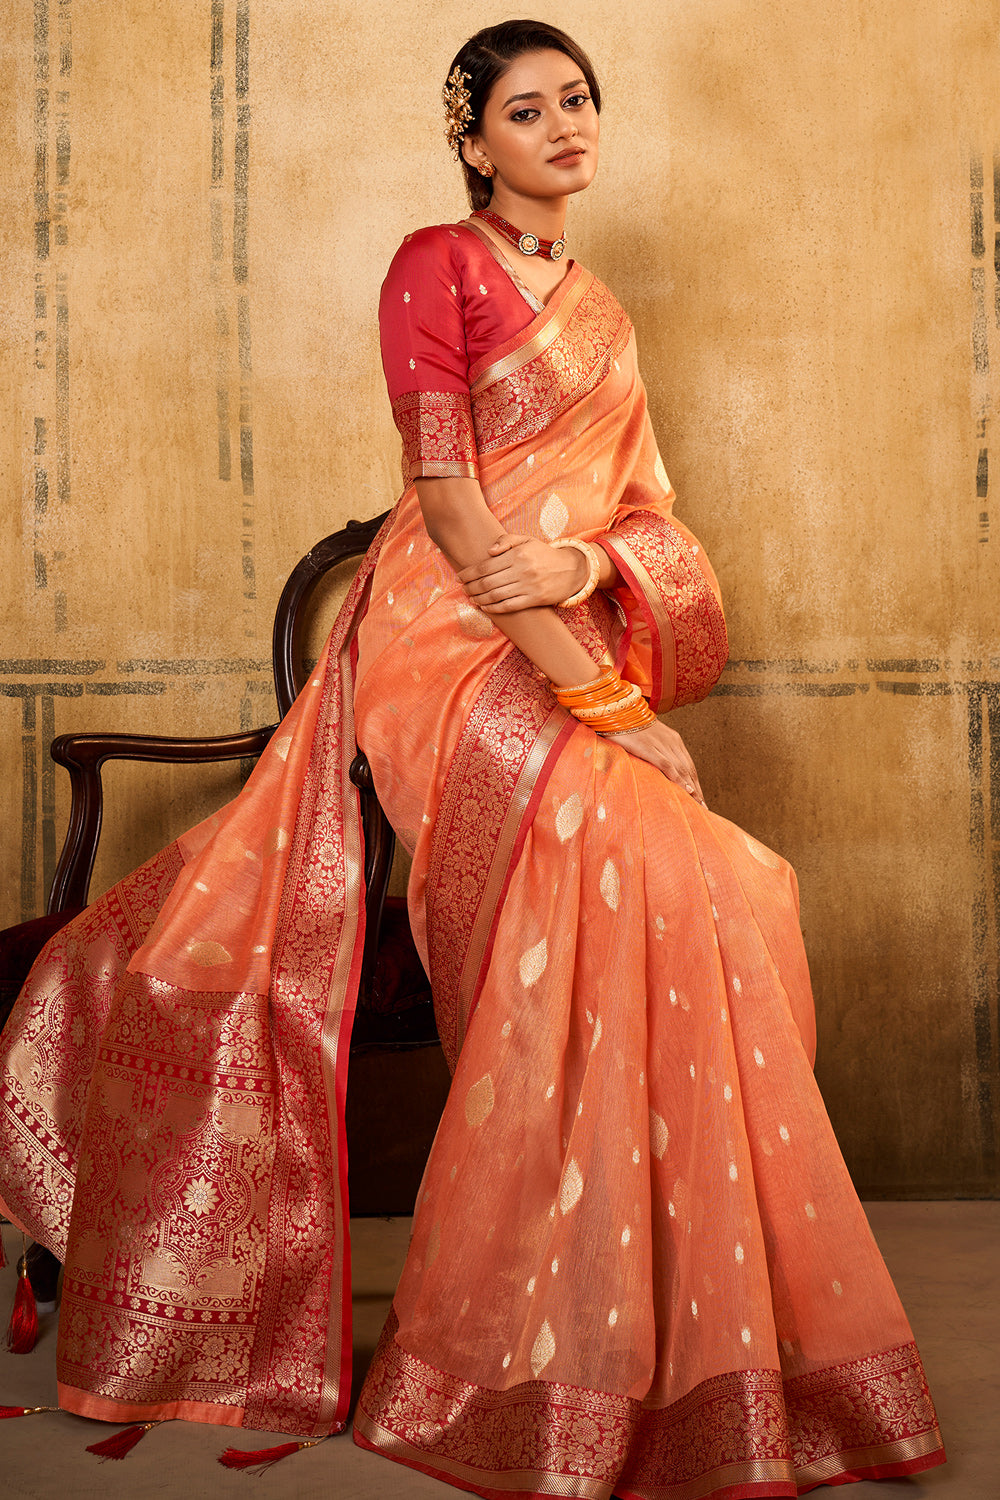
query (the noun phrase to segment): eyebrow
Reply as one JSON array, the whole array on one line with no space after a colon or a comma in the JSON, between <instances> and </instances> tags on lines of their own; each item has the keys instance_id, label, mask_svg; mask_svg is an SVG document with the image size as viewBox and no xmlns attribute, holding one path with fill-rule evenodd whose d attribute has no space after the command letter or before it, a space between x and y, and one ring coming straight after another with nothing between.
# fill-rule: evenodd
<instances>
[{"instance_id":1,"label":"eyebrow","mask_svg":"<svg viewBox=\"0 0 1000 1500\"><path fill-rule=\"evenodd\" d=\"M537 99L543 97L540 91L512 95L501 107L506 108L512 103ZM586 79L578 78L561 87L558 92L561 94L582 84L586 87Z\"/></svg>"}]
</instances>

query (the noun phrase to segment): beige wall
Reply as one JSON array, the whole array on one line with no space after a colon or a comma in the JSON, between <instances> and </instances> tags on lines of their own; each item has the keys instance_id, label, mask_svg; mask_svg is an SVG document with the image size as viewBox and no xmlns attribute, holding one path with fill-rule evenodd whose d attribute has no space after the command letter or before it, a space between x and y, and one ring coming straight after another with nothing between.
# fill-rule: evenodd
<instances>
[{"instance_id":1,"label":"beige wall","mask_svg":"<svg viewBox=\"0 0 1000 1500\"><path fill-rule=\"evenodd\" d=\"M572 250L615 288L635 320L655 424L686 518L708 546L727 591L734 657L716 696L682 716L713 803L788 855L798 867L820 1016L820 1079L857 1181L872 1193L995 1193L998 1179L997 914L1000 892L1000 652L995 633L1000 535L991 447L1000 315L993 250L1000 210L996 0L884 0L796 6L774 0L639 0L621 17L596 0L536 7L590 47L606 84L604 158L596 188L571 211ZM381 276L404 231L464 212L459 182L441 140L438 85L457 42L507 9L444 0L321 6L305 0L181 0L175 4L7 0L0 12L0 221L4 225L0 294L0 539L6 564L0 698L3 921L39 911L65 821L65 789L44 754L53 733L83 727L215 734L271 718L268 630L277 591L299 553L348 518L388 507L396 486L398 454L378 364L374 310ZM99 889L231 790L235 773L114 770Z\"/></svg>"}]
</instances>

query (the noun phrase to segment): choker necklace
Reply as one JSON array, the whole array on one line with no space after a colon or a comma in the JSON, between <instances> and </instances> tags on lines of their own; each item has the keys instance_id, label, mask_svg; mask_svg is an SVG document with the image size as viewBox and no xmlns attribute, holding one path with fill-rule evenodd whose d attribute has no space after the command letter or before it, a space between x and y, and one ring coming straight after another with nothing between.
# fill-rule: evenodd
<instances>
[{"instance_id":1,"label":"choker necklace","mask_svg":"<svg viewBox=\"0 0 1000 1500\"><path fill-rule=\"evenodd\" d=\"M537 254L555 261L560 259L564 254L566 239L565 234L554 241L543 239L530 232L522 232L509 222L488 208L476 210L472 216L480 218L490 225L525 255L533 255Z\"/></svg>"}]
</instances>

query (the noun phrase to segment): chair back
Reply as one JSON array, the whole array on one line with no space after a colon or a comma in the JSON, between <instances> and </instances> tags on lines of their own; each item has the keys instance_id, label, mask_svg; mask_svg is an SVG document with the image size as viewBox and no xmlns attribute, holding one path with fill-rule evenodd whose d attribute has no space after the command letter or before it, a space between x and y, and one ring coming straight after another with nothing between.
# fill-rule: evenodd
<instances>
[{"instance_id":1,"label":"chair back","mask_svg":"<svg viewBox=\"0 0 1000 1500\"><path fill-rule=\"evenodd\" d=\"M272 639L273 672L279 719L284 717L305 682L306 674L303 666L301 647L308 604L318 584L329 571L343 561L365 555L389 512L365 521L349 520L344 528L320 541L298 562L285 584L276 607Z\"/></svg>"}]
</instances>

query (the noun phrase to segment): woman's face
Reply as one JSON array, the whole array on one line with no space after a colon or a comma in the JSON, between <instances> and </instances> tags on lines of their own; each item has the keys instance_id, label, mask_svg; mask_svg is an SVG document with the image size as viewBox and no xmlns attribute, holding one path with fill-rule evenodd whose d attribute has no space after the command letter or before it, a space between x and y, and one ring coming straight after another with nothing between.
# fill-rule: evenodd
<instances>
[{"instance_id":1,"label":"woman's face","mask_svg":"<svg viewBox=\"0 0 1000 1500\"><path fill-rule=\"evenodd\" d=\"M594 177L598 160L599 118L578 65L565 54L555 49L528 53L517 58L495 84L484 109L479 135L466 137L462 152L474 167L486 157L496 169L493 187L523 198L556 198L586 189Z\"/></svg>"}]
</instances>

